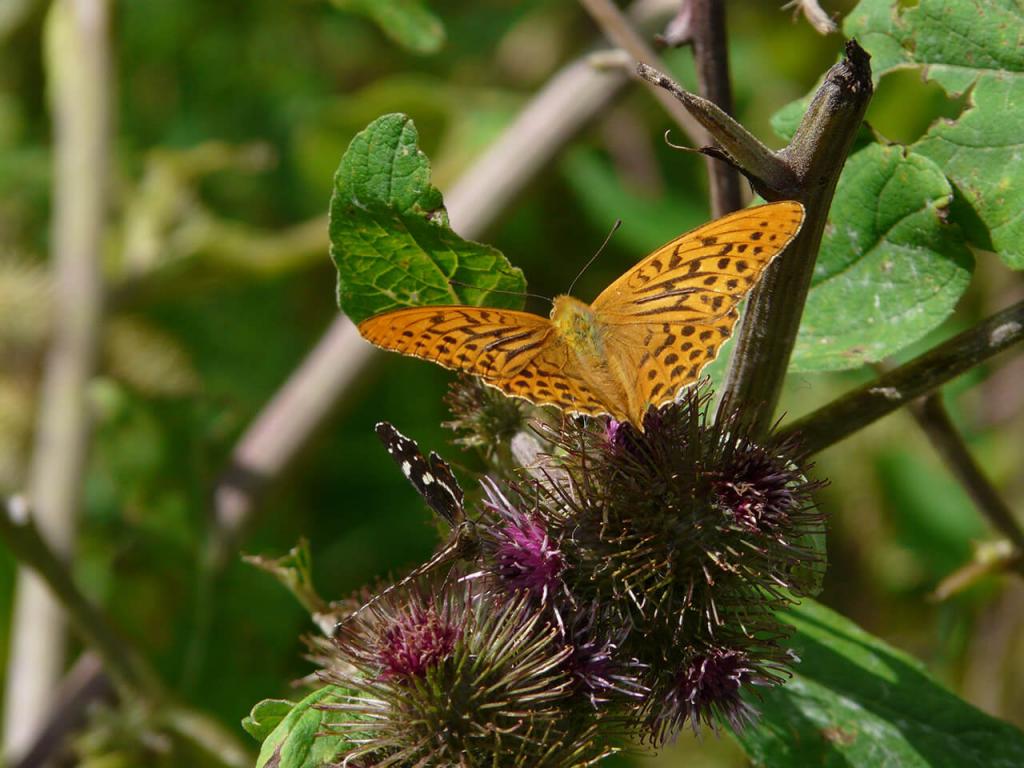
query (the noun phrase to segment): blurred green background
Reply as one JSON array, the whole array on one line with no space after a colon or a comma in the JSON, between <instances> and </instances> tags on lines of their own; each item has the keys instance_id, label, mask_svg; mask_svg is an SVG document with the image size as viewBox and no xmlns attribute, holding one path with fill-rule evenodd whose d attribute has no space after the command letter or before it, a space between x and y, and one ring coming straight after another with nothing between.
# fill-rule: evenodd
<instances>
[{"instance_id":1,"label":"blurred green background","mask_svg":"<svg viewBox=\"0 0 1024 768\"><path fill-rule=\"evenodd\" d=\"M232 727L263 697L297 695L289 684L312 671L299 636L314 629L306 614L272 578L235 559L209 590L199 567L210 524L212 488L240 434L316 341L337 311L324 221L334 169L353 134L384 112L402 111L414 118L438 186L444 191L557 69L595 44L598 32L576 3L538 0L450 0L434 3L447 31L445 45L432 55L405 52L368 20L327 2L135 0L115 4L116 126L112 205L104 265L113 302L104 330L101 373L90 389L97 422L74 563L74 575L185 698ZM830 567L822 601L924 660L941 679L978 706L1024 725L1024 588L995 577L942 604L926 599L938 582L971 558L973 543L994 537L909 416L899 413L819 456L818 473L832 482L818 497L830 517ZM437 539L426 511L378 443L371 426L381 418L457 463L474 465L442 429L447 371L416 361L382 354L343 401L272 495L242 546L245 553L282 554L304 535L311 540L316 581L324 597L337 598L386 573L399 573L427 557ZM661 135L673 125L646 91L635 87L581 133L480 238L497 246L527 274L531 291L549 296L564 291L619 217L624 226L574 291L587 300L646 251L709 217L703 159L668 148ZM23 491L52 302L47 272L51 186L51 129L41 42L46 3L9 0L0 22L0 493ZM773 2L729 4L730 56L738 118L770 145L781 146L768 125L772 112L807 92L842 50L840 35L822 36ZM985 470L1018 509L1023 498L1024 357L981 370L947 388L947 400ZM913 140L936 118L961 108L911 70L884 79L867 117L878 132L895 142ZM971 290L938 339L1024 294L992 258L981 257ZM784 404L790 414L803 413L870 375L864 372L791 376ZM691 766L744 764L730 740L684 736L675 747L646 765L676 764L682 752ZM0 547L0 656L6 657L14 563ZM664 53L676 77L693 87L691 54L686 49ZM853 2L825 3L827 11L845 13Z\"/></svg>"}]
</instances>

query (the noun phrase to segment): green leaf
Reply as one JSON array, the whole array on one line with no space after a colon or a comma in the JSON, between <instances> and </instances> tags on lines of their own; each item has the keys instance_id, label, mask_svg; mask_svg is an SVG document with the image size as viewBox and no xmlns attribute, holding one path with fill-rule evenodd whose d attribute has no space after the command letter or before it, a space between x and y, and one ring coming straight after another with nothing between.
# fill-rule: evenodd
<instances>
[{"instance_id":1,"label":"green leaf","mask_svg":"<svg viewBox=\"0 0 1024 768\"><path fill-rule=\"evenodd\" d=\"M301 539L297 545L291 549L287 555L279 558L269 558L257 555L247 555L242 558L245 562L275 576L295 597L302 606L312 614L323 613L329 610L328 604L318 594L313 583L311 553L307 539Z\"/></svg>"},{"instance_id":2,"label":"green leaf","mask_svg":"<svg viewBox=\"0 0 1024 768\"><path fill-rule=\"evenodd\" d=\"M445 30L439 18L421 0L330 0L334 5L342 10L365 16L375 22L382 31L395 42L414 53L427 54L437 52L445 42Z\"/></svg>"},{"instance_id":3,"label":"green leaf","mask_svg":"<svg viewBox=\"0 0 1024 768\"><path fill-rule=\"evenodd\" d=\"M249 715L244 718L241 723L243 729L259 742L263 742L294 707L295 703L287 700L279 699L266 699L256 704L252 709Z\"/></svg>"},{"instance_id":4,"label":"green leaf","mask_svg":"<svg viewBox=\"0 0 1024 768\"><path fill-rule=\"evenodd\" d=\"M963 202L950 210L975 245L996 251L1009 267L1024 269L1024 155L1024 51L1024 7L1011 0L921 0L914 7L902 9L890 0L863 0L844 22L845 34L857 37L871 54L876 79L897 67L922 66L926 78L939 84L952 97L968 93L968 106L956 120L938 120L911 149L935 161L955 186Z\"/></svg>"},{"instance_id":5,"label":"green leaf","mask_svg":"<svg viewBox=\"0 0 1024 768\"><path fill-rule=\"evenodd\" d=\"M1019 730L974 708L937 683L918 661L866 633L845 618L810 600L780 616L797 630L790 643L800 660L795 677L783 687L771 689L763 696L761 721L736 736L754 763L759 766L787 768L794 766L892 768L1007 768L1024 765L1024 735Z\"/></svg>"},{"instance_id":6,"label":"green leaf","mask_svg":"<svg viewBox=\"0 0 1024 768\"><path fill-rule=\"evenodd\" d=\"M463 239L451 230L440 192L430 184L430 163L417 145L418 134L411 119L399 113L380 117L353 139L336 173L330 211L331 255L338 269L338 301L342 309L356 322L381 312L401 307L440 304L465 304L515 308L522 307L523 297L501 292L521 293L526 289L523 275L495 248Z\"/></svg>"},{"instance_id":7,"label":"green leaf","mask_svg":"<svg viewBox=\"0 0 1024 768\"><path fill-rule=\"evenodd\" d=\"M336 686L327 686L312 693L297 704L284 716L263 743L257 763L255 768L320 768L331 761L349 746L342 736L328 734L328 723L337 722L339 715L334 712L316 707L336 703L346 699L348 694L345 690Z\"/></svg>"},{"instance_id":8,"label":"green leaf","mask_svg":"<svg viewBox=\"0 0 1024 768\"><path fill-rule=\"evenodd\" d=\"M952 190L942 172L931 160L898 148L873 144L852 156L840 178L790 367L797 371L842 370L879 360L924 336L949 316L969 283L974 260L958 229L945 223Z\"/></svg>"}]
</instances>

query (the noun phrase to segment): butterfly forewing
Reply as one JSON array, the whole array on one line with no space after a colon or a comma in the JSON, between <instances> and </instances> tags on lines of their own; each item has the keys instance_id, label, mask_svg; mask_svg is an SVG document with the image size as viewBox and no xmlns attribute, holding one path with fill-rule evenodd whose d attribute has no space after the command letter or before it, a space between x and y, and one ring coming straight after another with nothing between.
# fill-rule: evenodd
<instances>
[{"instance_id":1,"label":"butterfly forewing","mask_svg":"<svg viewBox=\"0 0 1024 768\"><path fill-rule=\"evenodd\" d=\"M604 323L652 323L704 321L728 315L755 284L767 266L788 244L799 230L803 219L803 206L797 202L786 201L745 209L704 225L668 243L630 269L597 297L592 307Z\"/></svg>"},{"instance_id":2,"label":"butterfly forewing","mask_svg":"<svg viewBox=\"0 0 1024 768\"><path fill-rule=\"evenodd\" d=\"M544 346L552 332L550 321L545 318L525 312L466 306L430 306L397 310L372 317L359 323L359 331L370 342L387 349L433 361L445 367L464 371L487 378L507 378L525 366Z\"/></svg>"}]
</instances>

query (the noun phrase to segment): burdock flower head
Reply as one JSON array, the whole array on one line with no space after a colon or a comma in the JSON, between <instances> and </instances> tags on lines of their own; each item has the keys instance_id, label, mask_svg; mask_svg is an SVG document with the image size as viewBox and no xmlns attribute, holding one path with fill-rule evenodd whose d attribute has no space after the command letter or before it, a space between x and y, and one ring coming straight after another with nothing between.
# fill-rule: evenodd
<instances>
[{"instance_id":1,"label":"burdock flower head","mask_svg":"<svg viewBox=\"0 0 1024 768\"><path fill-rule=\"evenodd\" d=\"M608 751L595 738L596 722L574 716L572 681L566 662L571 651L557 630L524 596L497 601L465 580L450 580L442 591L440 582L411 590L394 590L341 623L335 635L335 652L326 661L322 678L352 692L346 702L327 706L340 714L332 728L344 733L351 748L339 757L350 764L394 765L481 765L518 766L545 764L564 766L584 765Z\"/></svg>"},{"instance_id":2,"label":"burdock flower head","mask_svg":"<svg viewBox=\"0 0 1024 768\"><path fill-rule=\"evenodd\" d=\"M570 621L566 631L571 649L567 664L572 676L576 692L587 698L594 710L613 702L631 707L644 701L648 692L641 679L645 672L644 665L635 659L629 657L620 649L628 633L628 629L602 627L600 621L601 613L597 605L592 605L589 609L577 611Z\"/></svg>"},{"instance_id":3,"label":"burdock flower head","mask_svg":"<svg viewBox=\"0 0 1024 768\"><path fill-rule=\"evenodd\" d=\"M484 507L485 516L480 527L484 541L484 565L508 592L526 592L537 604L547 604L552 601L564 601L567 596L563 576L567 563L556 538L553 521L545 517L538 498L530 509L521 494L516 495L518 504L510 500L493 481L485 478L482 482L485 493Z\"/></svg>"},{"instance_id":4,"label":"burdock flower head","mask_svg":"<svg viewBox=\"0 0 1024 768\"><path fill-rule=\"evenodd\" d=\"M488 461L494 463L503 458L499 454L507 452L515 434L526 429L527 419L533 407L521 400L507 397L497 390L485 385L478 378L462 375L453 382L445 399L453 418L443 425L456 432L455 442L465 447L479 449Z\"/></svg>"},{"instance_id":5,"label":"burdock flower head","mask_svg":"<svg viewBox=\"0 0 1024 768\"><path fill-rule=\"evenodd\" d=\"M449 615L442 614L433 602L426 604L417 600L396 611L393 624L385 628L381 634L378 650L383 675L400 681L425 677L429 670L445 663L451 656L462 630Z\"/></svg>"},{"instance_id":6,"label":"burdock flower head","mask_svg":"<svg viewBox=\"0 0 1024 768\"><path fill-rule=\"evenodd\" d=\"M717 732L719 723L725 722L736 732L755 719L757 710L740 696L749 685L776 685L784 681L784 669L778 665L759 663L751 659L744 651L717 647L693 654L687 663L675 672L660 699L648 703L648 723L651 741L659 745L672 738L687 722L696 734L703 725Z\"/></svg>"},{"instance_id":7,"label":"burdock flower head","mask_svg":"<svg viewBox=\"0 0 1024 768\"><path fill-rule=\"evenodd\" d=\"M776 609L814 590L813 574L820 572L824 553L814 547L823 532L823 520L809 499L817 484L809 481L791 447L744 434L737 419L710 420L707 394L694 387L679 401L647 412L642 431L629 423L599 422L586 429L573 424L550 437L568 458L562 463L571 479L571 492L549 493L546 506L562 504L568 525L560 547L572 567L562 575L569 591L580 601L601 605L603 625L632 627L621 650L648 667L640 682L650 691L642 715L657 742L670 737L687 719L696 726L719 717L741 725L748 717L740 698L725 695L750 683L783 679L764 671L784 666L787 629L774 615Z\"/></svg>"}]
</instances>

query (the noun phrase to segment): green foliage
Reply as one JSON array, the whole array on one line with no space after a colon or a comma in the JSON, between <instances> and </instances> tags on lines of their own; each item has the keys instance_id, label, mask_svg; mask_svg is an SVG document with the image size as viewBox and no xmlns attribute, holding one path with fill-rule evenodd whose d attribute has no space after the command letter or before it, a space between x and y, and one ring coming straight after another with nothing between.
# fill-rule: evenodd
<instances>
[{"instance_id":1,"label":"green foliage","mask_svg":"<svg viewBox=\"0 0 1024 768\"><path fill-rule=\"evenodd\" d=\"M348 693L336 686L326 686L313 692L292 707L288 713L282 717L263 742L255 768L319 768L330 761L346 747L344 738L327 733L327 726L336 717L330 711L320 708L343 701ZM265 701L255 706L247 721L246 730L253 735L262 734L271 723L262 721L266 718L272 720L280 716L286 702Z\"/></svg>"},{"instance_id":2,"label":"green foliage","mask_svg":"<svg viewBox=\"0 0 1024 768\"><path fill-rule=\"evenodd\" d=\"M762 721L737 736L752 760L767 768L799 766L898 766L902 768L1007 768L1024 764L1024 733L972 707L937 683L917 660L866 633L840 615L810 600L782 615L796 630L790 644L801 660L796 676L786 686L765 692L761 705Z\"/></svg>"},{"instance_id":3,"label":"green foliage","mask_svg":"<svg viewBox=\"0 0 1024 768\"><path fill-rule=\"evenodd\" d=\"M250 564L273 575L298 601L310 613L323 612L327 607L325 601L318 594L313 583L312 570L312 561L308 541L303 539L285 555L279 558L270 558L262 556L247 556L243 559Z\"/></svg>"},{"instance_id":4,"label":"green foliage","mask_svg":"<svg viewBox=\"0 0 1024 768\"><path fill-rule=\"evenodd\" d=\"M953 193L941 169L930 160L899 148L872 144L849 158L840 181L816 267L790 368L797 371L841 370L884 359L932 330L950 315L968 285L974 261L958 229L945 223Z\"/></svg>"},{"instance_id":5,"label":"green foliage","mask_svg":"<svg viewBox=\"0 0 1024 768\"><path fill-rule=\"evenodd\" d=\"M430 184L430 163L417 145L418 134L411 120L403 114L381 116L354 138L338 169L331 204L330 232L331 254L338 269L338 302L354 322L397 307L436 304L464 304L521 307L522 297L498 292L522 292L526 286L521 271L512 267L497 249L462 239L450 229L440 192Z\"/></svg>"},{"instance_id":6,"label":"green foliage","mask_svg":"<svg viewBox=\"0 0 1024 768\"><path fill-rule=\"evenodd\" d=\"M628 185L616 172L613 166L594 152L579 148L568 153L560 166L574 194L597 230L610 228L617 218L624 223L613 239L619 245L625 244L631 250L634 262L680 234L704 223L706 203L696 195L687 197L670 190L661 190L658 195L642 194Z\"/></svg>"},{"instance_id":7,"label":"green foliage","mask_svg":"<svg viewBox=\"0 0 1024 768\"><path fill-rule=\"evenodd\" d=\"M412 116L370 126L341 165L332 244L345 269L354 317L423 301L519 304L490 289L522 290L525 282L494 249L461 240L448 229L440 194L510 122L516 111L560 66L586 51L591 30L574 4L412 0L248 1L245 7L194 0L120 3L111 41L117 54L111 188L103 267L108 304L97 377L87 392L95 418L73 566L75 577L157 669L177 699L233 727L258 697L290 695L289 682L310 672L299 639L310 618L278 584L235 560L216 578L199 570L210 529L212 490L230 468L237 439L307 353L335 313L323 210L339 158L354 135L378 115L400 111ZM997 260L982 253L974 283L965 244L994 249L1008 266L1022 267L1021 9L1007 0L864 0L844 24L872 54L875 73L892 91L875 126L888 137L889 125L914 120L906 148L887 146L865 131L840 187L794 363L790 386L797 409L829 398L868 374L829 373L894 353L923 351L959 298L951 326L962 329L1000 305L1013 287ZM905 413L821 455L815 476L834 478L818 499L830 515L831 564L822 599L928 659L931 671L954 684L976 678L977 653L1009 670L986 704L1020 723L1018 659L981 643L985 600L1003 586L997 577L940 608L917 598L973 556L969 543L993 536L961 490L914 446L890 450L914 425ZM274 497L245 533L246 552L283 552L304 534L314 554L261 561L294 587L308 611L319 605L312 576L331 600L385 573L404 573L429 555L437 533L372 433L373 421L388 417L432 447L443 445L441 397L448 373L393 355L374 373L366 373L283 482L274 482ZM512 255L548 295L565 288L618 217L624 227L581 282L580 296L591 296L653 247L708 217L703 160L664 147L661 135L686 143L650 95L636 90L602 113L488 229L485 239ZM762 703L769 730L745 741L755 760L789 753L794 761L873 765L879 752L906 757L906 764L954 765L973 727L995 763L1015 734L936 686L912 662L829 616L816 636L812 605L799 613L800 675L792 688ZM53 123L40 44L44 3L10 0L0 13L0 364L0 490L12 494L26 488L53 304L48 256L53 200ZM736 117L761 134L770 110L804 92L841 48L840 36L820 37L773 4L732 3L728 10ZM979 369L957 401L983 469L1009 491L1024 460L1011 378ZM314 765L332 746L313 737L327 714L306 703L336 693L327 688L299 706L277 699L257 705L244 725L292 764ZM142 742L166 749L167 739L118 710L89 726L102 745L131 743L131 750L95 749L96 765L205 765L176 746L156 757ZM665 761L705 763L733 741L683 739ZM0 544L0 609L12 606L15 559ZM689 88L695 87L691 52L665 52L671 70ZM944 102L940 107L904 97L921 72ZM883 679L845 659L881 659L904 676ZM907 707L906 728L874 699ZM383 263L407 258L409 275L385 274ZM877 730L884 745L873 753L861 748ZM6 651L9 620L0 621L0 656ZM956 646L946 630L951 621L963 628ZM804 112L798 102L788 110L791 127ZM714 765L740 764L738 752Z\"/></svg>"},{"instance_id":8,"label":"green foliage","mask_svg":"<svg viewBox=\"0 0 1024 768\"><path fill-rule=\"evenodd\" d=\"M921 66L925 77L938 83L952 96L967 93L969 105L956 120L938 120L914 146L914 151L935 160L963 198L952 210L952 220L960 224L976 246L995 251L1011 268L1024 268L1024 189L1019 182L1024 173L1024 132L1019 128L1024 121L1024 9L1014 0L923 0L908 9L888 0L863 0L844 22L844 33L857 37L873 56L873 69L876 79L900 67Z\"/></svg>"},{"instance_id":9,"label":"green foliage","mask_svg":"<svg viewBox=\"0 0 1024 768\"><path fill-rule=\"evenodd\" d=\"M1024 11L1013 2L923 0L910 8L888 0L862 0L844 21L844 33L857 39L871 54L874 80L907 67L920 67L925 78L941 86L951 98L964 97L967 106L955 118L936 117L922 137L904 149L871 144L851 157L840 181L792 363L795 371L842 370L882 359L923 337L947 318L968 286L972 262L966 244L995 251L1009 267L1024 268L1024 222L1019 213L1024 204L1024 134L1020 129L1024 99ZM773 126L782 136L791 137L809 101L809 96L785 106L773 119Z\"/></svg>"},{"instance_id":10,"label":"green foliage","mask_svg":"<svg viewBox=\"0 0 1024 768\"><path fill-rule=\"evenodd\" d=\"M268 738L274 730L296 706L296 702L280 699L267 699L255 704L250 713L242 721L242 727L255 739L261 743Z\"/></svg>"},{"instance_id":11,"label":"green foliage","mask_svg":"<svg viewBox=\"0 0 1024 768\"><path fill-rule=\"evenodd\" d=\"M393 41L415 53L428 54L437 52L445 41L445 32L441 20L430 10L426 4L417 0L331 0L332 4L345 11L362 15L374 21Z\"/></svg>"}]
</instances>

